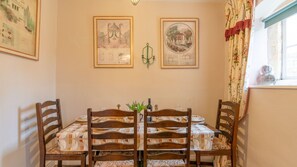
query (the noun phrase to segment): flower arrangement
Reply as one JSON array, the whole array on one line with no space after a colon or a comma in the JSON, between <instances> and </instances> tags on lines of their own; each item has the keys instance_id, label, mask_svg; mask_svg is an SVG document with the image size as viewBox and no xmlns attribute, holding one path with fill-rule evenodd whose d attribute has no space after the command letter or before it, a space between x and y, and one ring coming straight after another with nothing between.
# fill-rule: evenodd
<instances>
[{"instance_id":1,"label":"flower arrangement","mask_svg":"<svg viewBox=\"0 0 297 167\"><path fill-rule=\"evenodd\" d=\"M144 102L141 103L134 101L133 100L132 104L126 104L129 109L133 111L135 110L139 113L147 107L144 105Z\"/></svg>"}]
</instances>

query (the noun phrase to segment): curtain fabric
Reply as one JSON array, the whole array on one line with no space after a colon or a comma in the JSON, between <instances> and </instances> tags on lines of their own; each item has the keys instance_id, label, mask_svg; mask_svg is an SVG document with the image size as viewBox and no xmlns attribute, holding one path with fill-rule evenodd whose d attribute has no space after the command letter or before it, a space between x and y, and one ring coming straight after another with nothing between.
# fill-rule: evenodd
<instances>
[{"instance_id":1,"label":"curtain fabric","mask_svg":"<svg viewBox=\"0 0 297 167\"><path fill-rule=\"evenodd\" d=\"M253 0L227 0L225 7L226 22L225 25L225 36L228 47L228 71L229 75L228 82L228 100L239 103L240 105L240 118L244 117L247 111L247 104L249 92L248 85L248 75L247 70L248 58L248 54L250 41L252 18L253 4ZM231 166L230 160L229 162L226 156L215 156L214 167L224 167Z\"/></svg>"},{"instance_id":2,"label":"curtain fabric","mask_svg":"<svg viewBox=\"0 0 297 167\"><path fill-rule=\"evenodd\" d=\"M246 106L248 98L248 87L247 70L248 54L250 41L251 27L252 22L253 0L228 0L225 7L226 22L225 29L225 35L228 46L228 70L229 74L228 83L228 100L235 102L240 103L240 115L241 119L245 115L247 110Z\"/></svg>"}]
</instances>

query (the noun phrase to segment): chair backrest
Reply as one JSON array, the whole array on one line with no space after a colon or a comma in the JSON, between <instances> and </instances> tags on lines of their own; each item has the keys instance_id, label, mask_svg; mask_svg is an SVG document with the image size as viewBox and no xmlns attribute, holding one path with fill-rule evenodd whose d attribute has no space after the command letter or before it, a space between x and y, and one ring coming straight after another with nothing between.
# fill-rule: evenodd
<instances>
[{"instance_id":1,"label":"chair backrest","mask_svg":"<svg viewBox=\"0 0 297 167\"><path fill-rule=\"evenodd\" d=\"M238 125L239 117L239 105L240 104L229 101L225 101L219 100L217 116L216 125L216 129L220 130L222 135L226 138L228 143L229 143L233 146L236 146L237 138Z\"/></svg>"},{"instance_id":2,"label":"chair backrest","mask_svg":"<svg viewBox=\"0 0 297 167\"><path fill-rule=\"evenodd\" d=\"M56 99L56 101L46 101L42 103L36 103L36 112L38 129L39 143L40 150L40 154L45 155L46 151L46 145L56 137L56 133L60 131L63 128L61 116L60 100Z\"/></svg>"},{"instance_id":3,"label":"chair backrest","mask_svg":"<svg viewBox=\"0 0 297 167\"><path fill-rule=\"evenodd\" d=\"M88 109L88 144L89 162L89 166L92 167L94 161L113 161L134 160L134 166L137 166L137 111L126 111L115 109L109 109L101 111L92 111L92 109ZM130 154L120 155L108 154L103 156L94 154L97 151L125 151L130 152ZM102 121L103 118L119 118L115 120L113 119ZM105 129L110 129L106 132L101 131ZM105 141L112 141L110 142L103 142ZM100 120L96 120L97 117ZM95 142L100 141L102 142Z\"/></svg>"},{"instance_id":4,"label":"chair backrest","mask_svg":"<svg viewBox=\"0 0 297 167\"><path fill-rule=\"evenodd\" d=\"M187 111L181 111L170 109L164 109L158 111L150 112L144 111L144 166L147 166L148 160L185 160L188 167L190 163L190 149L191 127L191 109L187 109ZM147 119L148 116L152 118L153 122L148 122ZM150 154L154 152L155 151L164 152L160 154Z\"/></svg>"}]
</instances>

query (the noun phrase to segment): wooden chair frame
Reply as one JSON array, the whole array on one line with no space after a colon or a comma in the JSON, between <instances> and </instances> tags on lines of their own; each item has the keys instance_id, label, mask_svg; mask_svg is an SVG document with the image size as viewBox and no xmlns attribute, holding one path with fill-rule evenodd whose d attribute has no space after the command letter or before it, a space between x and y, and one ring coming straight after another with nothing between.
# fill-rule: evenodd
<instances>
[{"instance_id":1,"label":"wooden chair frame","mask_svg":"<svg viewBox=\"0 0 297 167\"><path fill-rule=\"evenodd\" d=\"M226 101L219 100L217 116L216 125L216 129L220 130L221 132L222 133L218 135L221 135L227 139L227 143L231 144L230 145L230 149L222 149L206 151L195 151L196 155L196 166L205 165L213 166L213 162L201 162L201 156L217 156L226 155L231 157L231 159L232 167L236 167L236 159L237 137L238 126L239 116L239 104L234 102Z\"/></svg>"},{"instance_id":2,"label":"wooden chair frame","mask_svg":"<svg viewBox=\"0 0 297 167\"><path fill-rule=\"evenodd\" d=\"M149 160L186 160L186 166L188 167L190 164L190 149L191 127L191 109L187 109L187 111L179 111L171 109L166 109L152 112L144 111L144 158L143 156L144 162L144 167L146 167ZM148 145L148 138L152 139L169 138L186 138L186 144L179 144L171 142L167 142L155 144ZM181 117L186 116L188 121L186 122L179 122L168 120L157 122L148 122L148 116L153 117L161 117L165 116L176 117ZM173 127L185 128L187 129L186 133L179 133L171 131L162 132L156 133L151 133L153 134L148 133L148 128L164 128L168 128ZM164 151L165 153L154 155L148 153L152 151ZM168 152L168 150L174 150L179 152L183 154L177 154L173 152Z\"/></svg>"},{"instance_id":3,"label":"wooden chair frame","mask_svg":"<svg viewBox=\"0 0 297 167\"><path fill-rule=\"evenodd\" d=\"M62 165L62 160L80 160L81 162L81 167L85 167L86 165L86 158L87 152L83 151L77 152L65 152L62 154L51 154L47 153L47 150L46 145L50 142L55 138L57 133L63 128L61 114L60 100L56 98L56 101L46 101L43 103L36 103L36 111L38 130L39 139L40 159L40 167L45 167L47 159L48 160L58 160L58 166L61 167ZM55 114L57 115L54 117L50 115Z\"/></svg>"},{"instance_id":4,"label":"wooden chair frame","mask_svg":"<svg viewBox=\"0 0 297 167\"><path fill-rule=\"evenodd\" d=\"M117 161L130 160L134 160L134 166L137 166L138 162L137 149L137 111L132 112L119 110L115 109L111 109L100 111L93 111L89 107L88 112L88 137L89 167L93 167L95 161ZM127 134L119 132L107 132L99 134L92 133L92 130L98 128L134 128L134 134ZM92 117L133 117L133 122L129 123L112 120L103 122L92 122ZM94 145L93 140L95 139L133 139L134 143L133 144L111 143L102 144ZM133 153L133 155L110 155L100 156L96 154L96 151L129 151Z\"/></svg>"}]
</instances>

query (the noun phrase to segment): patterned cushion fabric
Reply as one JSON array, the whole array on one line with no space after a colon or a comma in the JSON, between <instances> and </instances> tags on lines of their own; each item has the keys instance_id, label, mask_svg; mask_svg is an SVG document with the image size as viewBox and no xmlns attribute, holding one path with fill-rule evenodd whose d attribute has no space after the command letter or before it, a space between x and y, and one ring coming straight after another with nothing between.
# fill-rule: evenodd
<instances>
[{"instance_id":1,"label":"patterned cushion fabric","mask_svg":"<svg viewBox=\"0 0 297 167\"><path fill-rule=\"evenodd\" d=\"M225 139L215 137L213 140L213 150L220 150L225 149L223 150L230 149L231 149L231 145L224 140Z\"/></svg>"},{"instance_id":2,"label":"patterned cushion fabric","mask_svg":"<svg viewBox=\"0 0 297 167\"><path fill-rule=\"evenodd\" d=\"M229 157L225 156L215 156L214 162L212 163L214 163L214 167L231 167L231 160L227 158Z\"/></svg>"},{"instance_id":3,"label":"patterned cushion fabric","mask_svg":"<svg viewBox=\"0 0 297 167\"><path fill-rule=\"evenodd\" d=\"M61 151L58 145L55 145L49 148L47 148L47 154L81 154L85 152L83 151Z\"/></svg>"},{"instance_id":4,"label":"patterned cushion fabric","mask_svg":"<svg viewBox=\"0 0 297 167\"><path fill-rule=\"evenodd\" d=\"M95 167L133 167L134 165L134 161L132 160L129 160L125 161L97 161L95 165Z\"/></svg>"},{"instance_id":5,"label":"patterned cushion fabric","mask_svg":"<svg viewBox=\"0 0 297 167\"><path fill-rule=\"evenodd\" d=\"M148 160L147 166L150 167L182 167L186 166L186 163L182 160Z\"/></svg>"},{"instance_id":6,"label":"patterned cushion fabric","mask_svg":"<svg viewBox=\"0 0 297 167\"><path fill-rule=\"evenodd\" d=\"M95 165L95 167L133 167L134 165L134 161L132 160L127 160L123 161L97 161ZM99 156L114 155L133 155L133 153L129 151L101 151L99 154Z\"/></svg>"}]
</instances>

